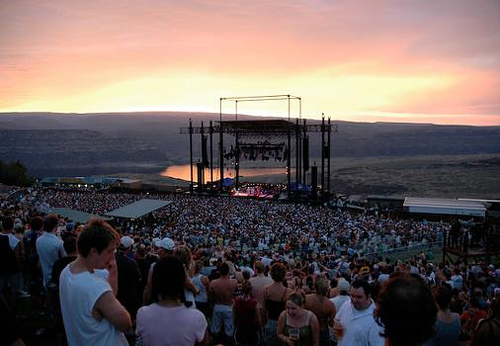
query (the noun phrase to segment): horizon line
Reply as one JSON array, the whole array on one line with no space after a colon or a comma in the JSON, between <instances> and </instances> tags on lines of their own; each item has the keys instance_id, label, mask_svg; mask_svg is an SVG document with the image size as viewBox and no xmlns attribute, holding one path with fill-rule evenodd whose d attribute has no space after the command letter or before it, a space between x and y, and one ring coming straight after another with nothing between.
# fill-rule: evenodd
<instances>
[{"instance_id":1,"label":"horizon line","mask_svg":"<svg viewBox=\"0 0 500 346\"><path fill-rule=\"evenodd\" d=\"M331 121L350 123L390 124L406 124L423 125L446 126L490 127L500 127L500 122L497 124L473 124L462 122L435 122L429 121L425 118L420 121L408 118L412 116L419 117L435 117L435 114L415 113L376 112L370 111L361 111L359 112L334 112L337 114L350 114L351 116L376 118L377 117L386 117L390 119L376 119L372 120L366 119L360 119L356 120L350 119L346 119L347 115L339 118L325 117ZM185 110L142 110L118 111L106 111L84 112L70 111L72 112L48 111L0 111L0 116L7 114L17 115L28 114L48 114L65 116L76 115L80 116L91 115L136 114L149 114L176 113L214 115L214 120L218 121L220 113L213 111L203 111L197 110L193 111ZM266 118L273 118L288 119L288 116L282 115L250 114L250 111L245 114L237 114L240 116ZM317 121L322 121L319 117L301 115L300 118L295 116L289 119L301 119ZM222 113L223 115L235 117L235 113ZM464 115L449 115L452 116L466 116ZM405 118L398 118L398 116L405 116Z\"/></svg>"}]
</instances>

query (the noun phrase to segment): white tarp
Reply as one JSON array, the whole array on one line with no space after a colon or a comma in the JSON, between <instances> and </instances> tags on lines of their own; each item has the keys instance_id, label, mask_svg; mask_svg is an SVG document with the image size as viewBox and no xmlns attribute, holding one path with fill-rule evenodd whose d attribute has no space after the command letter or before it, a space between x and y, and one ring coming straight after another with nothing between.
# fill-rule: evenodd
<instances>
[{"instance_id":1,"label":"white tarp","mask_svg":"<svg viewBox=\"0 0 500 346\"><path fill-rule=\"evenodd\" d=\"M151 199L143 199L129 205L116 209L106 214L107 216L136 219L148 214L154 211L162 208L171 203L170 201L159 200Z\"/></svg>"},{"instance_id":2,"label":"white tarp","mask_svg":"<svg viewBox=\"0 0 500 346\"><path fill-rule=\"evenodd\" d=\"M409 213L414 213L435 214L446 215L469 216L480 217L484 218L486 214L486 207L483 203L476 201L466 201L454 199L423 198L412 197L406 197L403 206Z\"/></svg>"}]
</instances>

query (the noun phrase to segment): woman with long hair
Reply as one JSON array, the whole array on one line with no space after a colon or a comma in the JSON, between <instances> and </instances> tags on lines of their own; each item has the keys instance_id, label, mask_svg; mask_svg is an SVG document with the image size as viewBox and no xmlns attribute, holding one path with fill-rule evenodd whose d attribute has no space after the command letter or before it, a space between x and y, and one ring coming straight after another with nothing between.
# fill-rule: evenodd
<instances>
[{"instance_id":1,"label":"woman with long hair","mask_svg":"<svg viewBox=\"0 0 500 346\"><path fill-rule=\"evenodd\" d=\"M278 345L276 330L277 330L278 318L283 310L284 312L287 296L293 291L284 286L283 281L286 274L286 267L281 263L276 263L271 266L270 273L274 282L271 284L264 287L264 308L266 312L267 320L265 328L266 340L269 346Z\"/></svg>"},{"instance_id":2,"label":"woman with long hair","mask_svg":"<svg viewBox=\"0 0 500 346\"><path fill-rule=\"evenodd\" d=\"M198 290L198 293L195 298L196 306L198 310L202 311L207 319L210 314L210 310L208 300L208 291L210 283L209 278L201 273L203 267L203 263L201 260L197 260L195 265L195 269L193 278L191 280Z\"/></svg>"},{"instance_id":3,"label":"woman with long hair","mask_svg":"<svg viewBox=\"0 0 500 346\"><path fill-rule=\"evenodd\" d=\"M438 307L437 317L435 327L436 332L432 339L427 344L427 346L458 346L461 327L460 322L460 315L450 311L450 306L452 295L452 291L447 287L442 285L434 287L433 294L435 300Z\"/></svg>"},{"instance_id":4,"label":"woman with long hair","mask_svg":"<svg viewBox=\"0 0 500 346\"><path fill-rule=\"evenodd\" d=\"M314 313L318 319L320 330L319 344L322 346L327 346L331 345L329 327L333 327L333 323L336 312L335 304L328 298L330 288L327 279L323 276L317 276L314 284L315 292L305 295L305 304L304 308Z\"/></svg>"},{"instance_id":5,"label":"woman with long hair","mask_svg":"<svg viewBox=\"0 0 500 346\"><path fill-rule=\"evenodd\" d=\"M192 280L192 276L194 276L195 269L195 263L191 256L191 253L188 247L184 245L180 245L175 248L174 252L174 256L178 258L183 264L186 272L185 287L184 293L186 302L186 306L196 310L195 297L199 292L198 288L193 284Z\"/></svg>"}]
</instances>

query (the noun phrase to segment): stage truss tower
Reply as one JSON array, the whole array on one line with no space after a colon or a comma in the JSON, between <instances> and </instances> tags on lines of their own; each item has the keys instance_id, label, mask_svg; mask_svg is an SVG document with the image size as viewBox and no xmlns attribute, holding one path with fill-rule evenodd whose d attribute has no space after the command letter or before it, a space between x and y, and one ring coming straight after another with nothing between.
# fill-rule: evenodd
<instances>
[{"instance_id":1,"label":"stage truss tower","mask_svg":"<svg viewBox=\"0 0 500 346\"><path fill-rule=\"evenodd\" d=\"M218 188L219 192L225 191L224 180L224 161L230 159L234 162L235 176L235 187L239 186L240 160L242 156L255 160L255 152L261 153L261 160L266 160L265 153L275 153L274 160L286 161L287 188L288 196L291 196L292 176L291 146L295 145L295 185L297 190L300 185L306 185L306 173L310 170L309 159L309 141L308 132L321 132L321 175L322 197L330 192L330 149L332 127L336 132L337 126L331 124L330 117L326 122L323 114L321 125L308 125L305 119L301 119L301 98L290 95L274 95L270 96L230 97L220 98L220 111L218 124L214 125L212 121L207 129L202 122L200 127L194 127L190 118L189 127L180 129L181 133L190 135L191 192L194 192L193 165L193 134L201 134L201 159L197 164L198 192L203 191L205 184L203 171L205 167L210 169L210 182L213 187L214 182L213 135L219 133L218 154L218 165L219 173ZM260 101L285 101L287 105L287 120L280 119L272 120L244 120L238 119L238 102L258 102ZM234 120L223 120L223 105L229 102L234 102ZM317 166L312 167L311 183L315 195L317 182ZM224 148L225 134L234 137L234 142L230 141L232 148L228 151ZM292 102L298 103L298 113L292 122L291 107ZM210 142L210 155L208 155L208 138ZM254 141L259 138L268 138L263 141Z\"/></svg>"}]
</instances>

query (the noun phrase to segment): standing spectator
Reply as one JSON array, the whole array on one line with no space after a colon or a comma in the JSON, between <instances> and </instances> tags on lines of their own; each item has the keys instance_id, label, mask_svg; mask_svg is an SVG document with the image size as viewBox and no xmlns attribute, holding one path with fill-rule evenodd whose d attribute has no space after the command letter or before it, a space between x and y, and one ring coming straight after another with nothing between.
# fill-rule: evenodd
<instances>
[{"instance_id":1,"label":"standing spectator","mask_svg":"<svg viewBox=\"0 0 500 346\"><path fill-rule=\"evenodd\" d=\"M339 311L341 307L345 302L350 300L349 293L350 286L349 282L345 279L341 277L338 281L337 288L339 293L340 294L330 299L334 304L337 312Z\"/></svg>"},{"instance_id":2,"label":"standing spectator","mask_svg":"<svg viewBox=\"0 0 500 346\"><path fill-rule=\"evenodd\" d=\"M144 244L138 244L135 255L135 261L137 262L141 275L140 292L144 292L145 287L147 282L149 270L151 266L157 259L152 256L146 256L146 248ZM141 299L142 302L142 296Z\"/></svg>"},{"instance_id":3,"label":"standing spectator","mask_svg":"<svg viewBox=\"0 0 500 346\"><path fill-rule=\"evenodd\" d=\"M471 346L494 345L500 345L500 301L497 300L493 302L491 307L492 315L480 321L475 332L471 342Z\"/></svg>"},{"instance_id":4,"label":"standing spectator","mask_svg":"<svg viewBox=\"0 0 500 346\"><path fill-rule=\"evenodd\" d=\"M461 341L468 341L472 338L478 324L481 319L487 317L486 312L481 309L480 310L478 298L474 294L470 299L468 303L468 309L463 312L460 317L462 329Z\"/></svg>"},{"instance_id":5,"label":"standing spectator","mask_svg":"<svg viewBox=\"0 0 500 346\"><path fill-rule=\"evenodd\" d=\"M286 310L281 313L279 317L277 331L277 337L285 344L290 346L299 345L306 345L319 346L319 324L315 314L308 310L304 309L305 298L302 293L295 292L290 295L286 303Z\"/></svg>"},{"instance_id":6,"label":"standing spectator","mask_svg":"<svg viewBox=\"0 0 500 346\"><path fill-rule=\"evenodd\" d=\"M375 304L371 297L369 283L363 280L356 280L351 284L350 293L351 301L344 303L336 315L333 330L339 346L346 346L353 345L368 346L377 345L381 346L385 343L384 338L380 336L382 329L377 323L372 315L375 310Z\"/></svg>"},{"instance_id":7,"label":"standing spectator","mask_svg":"<svg viewBox=\"0 0 500 346\"><path fill-rule=\"evenodd\" d=\"M263 294L265 286L269 285L274 281L269 277L265 276L264 273L266 268L264 264L260 261L256 261L254 265L256 276L250 278L249 281L252 286L252 298L256 300L258 304L261 315L261 320L264 320L265 316L263 308L264 306L264 298Z\"/></svg>"},{"instance_id":8,"label":"standing spectator","mask_svg":"<svg viewBox=\"0 0 500 346\"><path fill-rule=\"evenodd\" d=\"M0 235L0 249L2 258L2 262L0 265L0 292L2 292L5 287L9 287L11 295L10 300L11 308L15 310L17 303L17 299L22 291L22 278L21 265L23 250L23 244L13 233L13 229L14 223L12 217L4 217L2 221L2 232Z\"/></svg>"},{"instance_id":9,"label":"standing spectator","mask_svg":"<svg viewBox=\"0 0 500 346\"><path fill-rule=\"evenodd\" d=\"M28 287L30 288L32 294L36 295L38 299L42 290L42 283L41 274L39 266L39 256L36 249L36 242L41 233L43 226L43 218L39 216L36 216L31 219L30 228L25 234L23 239L24 245L27 280Z\"/></svg>"},{"instance_id":10,"label":"standing spectator","mask_svg":"<svg viewBox=\"0 0 500 346\"><path fill-rule=\"evenodd\" d=\"M250 277L253 277L254 275L254 270L249 266L249 262L247 258L245 257L244 256L242 263L243 264L239 267L241 272L244 273L242 272L248 271L250 275ZM251 263L250 264L251 266Z\"/></svg>"},{"instance_id":11,"label":"standing spectator","mask_svg":"<svg viewBox=\"0 0 500 346\"><path fill-rule=\"evenodd\" d=\"M192 281L198 290L198 293L195 298L196 308L202 312L207 319L209 316L209 312L208 293L210 282L207 276L206 276L201 273L203 266L203 261L197 260L195 266L195 272Z\"/></svg>"},{"instance_id":12,"label":"standing spectator","mask_svg":"<svg viewBox=\"0 0 500 346\"><path fill-rule=\"evenodd\" d=\"M260 312L257 301L251 297L252 287L250 281L244 281L242 284L242 295L237 297L233 306L233 310L235 325L235 337L237 345L258 345L261 333L260 333L262 325L261 323Z\"/></svg>"},{"instance_id":13,"label":"standing spectator","mask_svg":"<svg viewBox=\"0 0 500 346\"><path fill-rule=\"evenodd\" d=\"M290 281L287 281L288 287L294 292L304 292L302 288L302 282L299 276L295 275L297 276L293 276Z\"/></svg>"},{"instance_id":14,"label":"standing spectator","mask_svg":"<svg viewBox=\"0 0 500 346\"><path fill-rule=\"evenodd\" d=\"M181 346L208 345L208 336L206 319L200 311L188 308L183 304L184 296L184 285L186 277L184 266L178 258L172 257L164 257L157 262L153 269L152 282L152 304L139 309L137 315L136 344L141 344L155 346L172 345Z\"/></svg>"},{"instance_id":15,"label":"standing spectator","mask_svg":"<svg viewBox=\"0 0 500 346\"><path fill-rule=\"evenodd\" d=\"M127 309L133 320L135 320L135 316L138 309L141 305L142 299L140 290L141 274L139 270L138 265L135 260L130 258L129 255L131 253L134 241L130 236L122 236L115 256L118 274L118 291L117 298L123 306Z\"/></svg>"},{"instance_id":16,"label":"standing spectator","mask_svg":"<svg viewBox=\"0 0 500 346\"><path fill-rule=\"evenodd\" d=\"M156 239L153 243L157 253L159 259L163 259L161 258L173 256L175 245L174 241L166 236L165 238L161 239ZM152 301L151 291L152 289L152 276L155 263L152 263L149 270L148 275L146 286L145 285L143 296L143 304L146 305L150 304Z\"/></svg>"},{"instance_id":17,"label":"standing spectator","mask_svg":"<svg viewBox=\"0 0 500 346\"><path fill-rule=\"evenodd\" d=\"M189 307L196 310L195 297L199 292L199 291L192 281L192 275L194 275L194 271L195 263L191 256L191 253L188 247L184 245L180 245L175 248L174 252L174 256L180 259L183 264L186 271L185 291L184 293L186 304Z\"/></svg>"},{"instance_id":18,"label":"standing spectator","mask_svg":"<svg viewBox=\"0 0 500 346\"><path fill-rule=\"evenodd\" d=\"M422 345L433 336L436 317L436 306L430 290L421 279L405 275L392 278L383 286L379 296L378 305L375 315L378 323L385 329L382 334L386 339L389 345L396 346L417 346ZM369 329L364 332L370 335L368 340L374 341ZM346 330L346 334L350 331Z\"/></svg>"},{"instance_id":19,"label":"standing spectator","mask_svg":"<svg viewBox=\"0 0 500 346\"><path fill-rule=\"evenodd\" d=\"M23 223L20 219L16 219L15 221L14 228L14 234L24 245L23 237L24 239L24 231L25 231ZM23 255L24 257L24 252Z\"/></svg>"},{"instance_id":20,"label":"standing spectator","mask_svg":"<svg viewBox=\"0 0 500 346\"><path fill-rule=\"evenodd\" d=\"M435 286L433 293L438 309L437 317L435 327L435 334L426 345L431 346L438 346L442 345L457 346L459 345L459 337L461 328L460 323L460 315L450 311L450 305L452 296L452 292L448 287L441 285L443 286Z\"/></svg>"},{"instance_id":21,"label":"standing spectator","mask_svg":"<svg viewBox=\"0 0 500 346\"><path fill-rule=\"evenodd\" d=\"M65 251L63 242L56 234L57 227L59 221L57 215L52 214L45 217L44 222L44 233L36 239L36 247L39 257L43 280L42 279L43 286L42 290L47 294L42 296L42 303L48 305L52 317L57 320L57 317L59 306L57 299L58 295L58 287L51 283L51 278L53 266L56 261L67 256Z\"/></svg>"},{"instance_id":22,"label":"standing spectator","mask_svg":"<svg viewBox=\"0 0 500 346\"><path fill-rule=\"evenodd\" d=\"M330 335L329 328L332 327L336 312L336 309L334 304L327 296L329 292L329 282L322 276L317 276L314 284L315 292L306 295L304 308L314 313L318 319L319 325L319 344L322 346L330 346Z\"/></svg>"},{"instance_id":23,"label":"standing spectator","mask_svg":"<svg viewBox=\"0 0 500 346\"><path fill-rule=\"evenodd\" d=\"M337 287L339 294L336 296L330 299L334 304L335 306L336 313L339 311L343 304L349 301L350 299L349 293L350 285L348 281L344 278L340 278L338 281ZM332 336L333 344L336 345L338 341L333 333L332 332Z\"/></svg>"},{"instance_id":24,"label":"standing spectator","mask_svg":"<svg viewBox=\"0 0 500 346\"><path fill-rule=\"evenodd\" d=\"M252 286L252 298L254 299L262 306L264 302L263 292L266 285L270 285L273 281L271 278L264 275L265 269L265 265L260 261L256 261L254 265L256 276L250 278L250 282Z\"/></svg>"},{"instance_id":25,"label":"standing spectator","mask_svg":"<svg viewBox=\"0 0 500 346\"><path fill-rule=\"evenodd\" d=\"M117 269L114 255L119 238L119 234L106 222L99 220L93 220L88 223L83 231L79 236L77 241L78 255L76 260L68 265L62 272L60 278L60 298L63 320L69 345L90 345L97 346L118 345L129 346L123 332L130 329L132 325L130 315L116 298L117 282ZM97 275L94 271L107 269L109 275L107 280Z\"/></svg>"},{"instance_id":26,"label":"standing spectator","mask_svg":"<svg viewBox=\"0 0 500 346\"><path fill-rule=\"evenodd\" d=\"M36 248L38 253L43 276L43 286L46 287L51 282L52 267L55 261L66 256L67 255L64 249L62 240L55 234L58 223L57 215L51 214L44 219L44 232L36 241Z\"/></svg>"},{"instance_id":27,"label":"standing spectator","mask_svg":"<svg viewBox=\"0 0 500 346\"><path fill-rule=\"evenodd\" d=\"M59 281L61 273L67 265L74 261L77 257L76 236L69 236L65 238L63 243L64 249L67 255L67 256L59 259L55 261L52 268L51 279L51 283L59 287Z\"/></svg>"},{"instance_id":28,"label":"standing spectator","mask_svg":"<svg viewBox=\"0 0 500 346\"><path fill-rule=\"evenodd\" d=\"M66 338L62 316L60 302L59 285L59 281L61 273L67 265L74 261L77 257L76 238L75 236L66 236L64 242L64 247L67 257L60 258L54 262L52 269L51 282L48 286L49 286L48 292L55 319L56 330L58 339L58 345L64 345Z\"/></svg>"},{"instance_id":29,"label":"standing spectator","mask_svg":"<svg viewBox=\"0 0 500 346\"><path fill-rule=\"evenodd\" d=\"M220 268L220 273L221 277L212 281L209 287L209 299L213 306L212 322L211 327L211 332L216 336L221 332L221 328L224 327L224 331L228 339L232 338L234 332L234 328L232 307L234 295L238 287L238 282L234 279L230 279L229 274L229 266L225 261Z\"/></svg>"},{"instance_id":30,"label":"standing spectator","mask_svg":"<svg viewBox=\"0 0 500 346\"><path fill-rule=\"evenodd\" d=\"M270 271L273 283L264 287L264 307L266 312L267 320L265 328L265 333L268 345L272 346L278 344L277 333L278 319L281 313L285 310L285 306L288 295L293 291L284 286L283 281L286 274L286 268L283 264L278 262L273 264Z\"/></svg>"},{"instance_id":31,"label":"standing spectator","mask_svg":"<svg viewBox=\"0 0 500 346\"><path fill-rule=\"evenodd\" d=\"M462 291L463 287L463 276L462 276L459 268L454 268L453 271L453 275L451 276L451 280L452 280L454 285L452 288L459 290L457 291Z\"/></svg>"}]
</instances>

